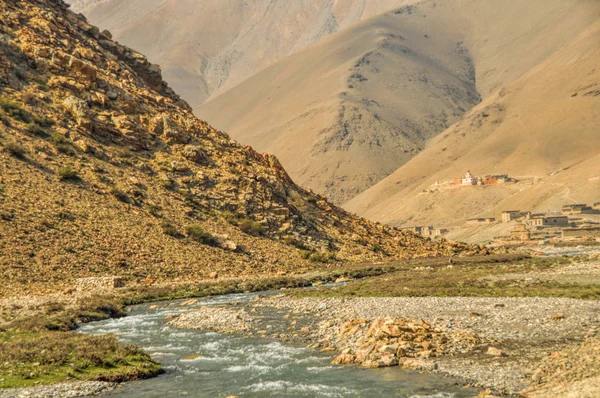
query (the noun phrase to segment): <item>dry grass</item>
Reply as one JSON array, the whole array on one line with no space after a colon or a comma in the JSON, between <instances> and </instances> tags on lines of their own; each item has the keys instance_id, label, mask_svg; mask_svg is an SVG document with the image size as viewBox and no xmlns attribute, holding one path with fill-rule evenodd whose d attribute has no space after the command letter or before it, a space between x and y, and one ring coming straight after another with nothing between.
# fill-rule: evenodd
<instances>
[{"instance_id":1,"label":"dry grass","mask_svg":"<svg viewBox=\"0 0 600 398\"><path fill-rule=\"evenodd\" d=\"M384 275L352 282L338 289L319 289L294 292L298 296L395 296L422 297L426 296L463 297L565 297L581 299L600 299L600 285L590 284L565 283L557 281L531 278L502 278L502 275L523 274L531 272L549 270L570 264L572 260L564 258L546 259L532 258L505 262L474 262L457 260L451 267L447 264L416 267L400 267L394 272Z\"/></svg>"}]
</instances>

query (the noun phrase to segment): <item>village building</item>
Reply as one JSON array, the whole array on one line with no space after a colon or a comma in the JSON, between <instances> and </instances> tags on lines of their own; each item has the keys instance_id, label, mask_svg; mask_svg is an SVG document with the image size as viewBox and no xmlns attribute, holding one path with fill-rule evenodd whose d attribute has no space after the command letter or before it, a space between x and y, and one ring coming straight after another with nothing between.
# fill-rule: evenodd
<instances>
[{"instance_id":1,"label":"village building","mask_svg":"<svg viewBox=\"0 0 600 398\"><path fill-rule=\"evenodd\" d=\"M433 233L433 237L434 235L436 237L441 236L448 232L448 229L444 228L436 228Z\"/></svg>"},{"instance_id":2,"label":"village building","mask_svg":"<svg viewBox=\"0 0 600 398\"><path fill-rule=\"evenodd\" d=\"M444 228L435 228L432 226L415 226L410 229L411 231L416 233L424 237L438 237L448 232L448 230Z\"/></svg>"},{"instance_id":3,"label":"village building","mask_svg":"<svg viewBox=\"0 0 600 398\"><path fill-rule=\"evenodd\" d=\"M517 210L506 210L508 211L503 211L501 216L502 222L506 223L515 220L521 216L521 211Z\"/></svg>"},{"instance_id":4,"label":"village building","mask_svg":"<svg viewBox=\"0 0 600 398\"><path fill-rule=\"evenodd\" d=\"M461 178L461 184L464 185L477 185L478 179L469 172L468 170L464 177Z\"/></svg>"},{"instance_id":5,"label":"village building","mask_svg":"<svg viewBox=\"0 0 600 398\"><path fill-rule=\"evenodd\" d=\"M516 240L529 240L531 239L531 235L525 224L517 224L510 233L511 239Z\"/></svg>"},{"instance_id":6,"label":"village building","mask_svg":"<svg viewBox=\"0 0 600 398\"><path fill-rule=\"evenodd\" d=\"M568 217L564 216L552 216L548 217L535 217L529 218L525 220L525 224L529 230L537 230L546 228L559 227L566 227L570 226Z\"/></svg>"},{"instance_id":7,"label":"village building","mask_svg":"<svg viewBox=\"0 0 600 398\"><path fill-rule=\"evenodd\" d=\"M507 183L513 181L508 175L486 175L483 180L484 184L487 185L502 184Z\"/></svg>"},{"instance_id":8,"label":"village building","mask_svg":"<svg viewBox=\"0 0 600 398\"><path fill-rule=\"evenodd\" d=\"M600 202L597 202L593 204L593 209L599 211L600 211Z\"/></svg>"},{"instance_id":9,"label":"village building","mask_svg":"<svg viewBox=\"0 0 600 398\"><path fill-rule=\"evenodd\" d=\"M564 205L562 209L562 213L563 215L567 215L586 214L595 213L594 209L586 204L571 204L567 205Z\"/></svg>"}]
</instances>

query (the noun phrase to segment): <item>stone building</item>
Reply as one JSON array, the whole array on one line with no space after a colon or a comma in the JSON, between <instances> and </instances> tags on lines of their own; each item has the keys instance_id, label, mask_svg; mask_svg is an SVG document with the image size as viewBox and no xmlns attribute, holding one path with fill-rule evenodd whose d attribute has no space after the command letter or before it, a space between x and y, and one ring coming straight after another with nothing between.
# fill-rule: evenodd
<instances>
[{"instance_id":1,"label":"stone building","mask_svg":"<svg viewBox=\"0 0 600 398\"><path fill-rule=\"evenodd\" d=\"M502 222L506 223L516 219L520 217L522 213L518 210L506 210L508 211L503 211L501 216Z\"/></svg>"},{"instance_id":2,"label":"stone building","mask_svg":"<svg viewBox=\"0 0 600 398\"><path fill-rule=\"evenodd\" d=\"M550 216L548 217L535 217L529 218L525 220L525 224L529 230L537 230L546 228L557 227L568 227L570 224L567 216Z\"/></svg>"},{"instance_id":3,"label":"stone building","mask_svg":"<svg viewBox=\"0 0 600 398\"><path fill-rule=\"evenodd\" d=\"M516 240L530 240L531 236L530 232L525 224L519 224L514 227L514 228L510 233L511 239Z\"/></svg>"}]
</instances>

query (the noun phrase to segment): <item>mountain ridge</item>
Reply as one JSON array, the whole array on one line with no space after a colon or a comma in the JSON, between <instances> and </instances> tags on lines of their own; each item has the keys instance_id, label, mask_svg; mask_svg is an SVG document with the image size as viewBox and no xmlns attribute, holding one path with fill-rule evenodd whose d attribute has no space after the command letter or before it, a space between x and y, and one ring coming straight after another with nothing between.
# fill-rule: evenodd
<instances>
[{"instance_id":1,"label":"mountain ridge","mask_svg":"<svg viewBox=\"0 0 600 398\"><path fill-rule=\"evenodd\" d=\"M0 260L6 282L0 289L2 295L18 292L45 292L69 287L77 277L119 275L133 285L207 278L213 272L225 276L294 272L310 269L324 262L372 261L480 250L471 246L427 241L413 234L357 218L294 183L274 156L259 154L193 116L188 106L162 80L159 68L140 54L111 40L111 34L88 24L84 17L71 12L64 2L8 0L0 4L0 120L0 226Z\"/></svg>"}]
</instances>

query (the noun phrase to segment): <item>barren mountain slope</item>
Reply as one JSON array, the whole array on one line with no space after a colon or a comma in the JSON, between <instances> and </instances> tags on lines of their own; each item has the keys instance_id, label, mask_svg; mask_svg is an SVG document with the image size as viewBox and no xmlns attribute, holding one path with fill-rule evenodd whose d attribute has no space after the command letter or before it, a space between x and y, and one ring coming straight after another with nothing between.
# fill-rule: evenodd
<instances>
[{"instance_id":1,"label":"barren mountain slope","mask_svg":"<svg viewBox=\"0 0 600 398\"><path fill-rule=\"evenodd\" d=\"M116 39L146 54L152 62L160 63L164 68L165 80L193 106L197 106L213 95L230 88L276 61L339 29L369 17L417 0L305 0L299 1L277 0L251 0L243 2L236 0L71 0L75 12L83 12L91 22L112 32Z\"/></svg>"},{"instance_id":2,"label":"barren mountain slope","mask_svg":"<svg viewBox=\"0 0 600 398\"><path fill-rule=\"evenodd\" d=\"M487 95L493 88L519 77L574 38L596 18L589 12L592 5L586 1L537 0L525 3L514 0L503 2L484 2L477 0L456 0L442 3L426 1L367 20L321 40L305 50L286 58L196 109L196 113L228 132L234 137L259 149L277 154L294 179L331 198L337 203L343 203L389 174L417 154L426 145L426 141L442 131L479 100L476 88Z\"/></svg>"},{"instance_id":3,"label":"barren mountain slope","mask_svg":"<svg viewBox=\"0 0 600 398\"><path fill-rule=\"evenodd\" d=\"M429 242L414 235L357 218L294 184L274 156L261 154L240 145L192 115L191 110L162 80L159 69L142 55L115 42L68 9L63 1L27 1L7 0L0 3L0 261L3 280L0 295L43 286L59 290L81 276L122 275L134 283L202 278L214 270L230 276L307 269L316 261L363 260L443 254L463 250L465 246Z\"/></svg>"},{"instance_id":4,"label":"barren mountain slope","mask_svg":"<svg viewBox=\"0 0 600 398\"><path fill-rule=\"evenodd\" d=\"M462 119L435 139L427 149L383 181L346 204L345 208L372 219L396 225L416 225L424 223L445 224L462 221L466 218L487 215L492 216L502 210L517 209L542 211L559 208L563 203L594 202L600 200L600 68L600 22L595 22L570 43L519 79L491 95ZM452 189L439 189L423 194L422 190L431 190L434 182L457 178L468 170L479 176L487 174L508 174L521 180L520 184L514 184ZM591 15L600 15L597 2L592 8L589 2Z\"/></svg>"},{"instance_id":5,"label":"barren mountain slope","mask_svg":"<svg viewBox=\"0 0 600 398\"><path fill-rule=\"evenodd\" d=\"M343 203L383 178L414 156L424 147L427 140L446 128L480 100L475 85L474 70L467 52L455 38L460 36L456 28L438 28L433 32L422 16L413 18L411 8L373 18L324 39L306 49L279 62L197 109L197 114L228 131L235 137L265 151L277 153L295 180L325 194L337 203Z\"/></svg>"}]
</instances>

